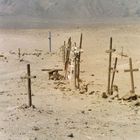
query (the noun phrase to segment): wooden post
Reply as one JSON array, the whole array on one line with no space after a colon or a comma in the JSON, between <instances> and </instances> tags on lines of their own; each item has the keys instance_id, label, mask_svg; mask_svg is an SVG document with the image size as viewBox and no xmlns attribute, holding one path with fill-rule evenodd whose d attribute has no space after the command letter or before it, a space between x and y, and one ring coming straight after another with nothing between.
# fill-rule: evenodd
<instances>
[{"instance_id":1,"label":"wooden post","mask_svg":"<svg viewBox=\"0 0 140 140\"><path fill-rule=\"evenodd\" d=\"M66 59L65 61L66 53L65 55L66 51L65 53L66 47L66 42L64 40L64 44L62 48L62 57L64 65L65 63Z\"/></svg>"},{"instance_id":2,"label":"wooden post","mask_svg":"<svg viewBox=\"0 0 140 140\"><path fill-rule=\"evenodd\" d=\"M51 32L49 32L49 38L48 36L49 42L49 51L52 52L52 47L51 36Z\"/></svg>"},{"instance_id":3,"label":"wooden post","mask_svg":"<svg viewBox=\"0 0 140 140\"><path fill-rule=\"evenodd\" d=\"M133 69L132 60L132 58L129 58L129 63L130 69L126 70L123 71L126 72L130 72L131 82L131 93L133 93L134 95L135 91L134 80L133 72L139 71L139 69Z\"/></svg>"},{"instance_id":4,"label":"wooden post","mask_svg":"<svg viewBox=\"0 0 140 140\"><path fill-rule=\"evenodd\" d=\"M28 104L30 108L32 105L32 100L31 87L31 78L36 78L36 76L31 76L30 65L31 64L27 64L27 76L23 77L20 78L25 79L27 79L28 85Z\"/></svg>"},{"instance_id":5,"label":"wooden post","mask_svg":"<svg viewBox=\"0 0 140 140\"><path fill-rule=\"evenodd\" d=\"M66 54L65 68L65 79L67 79L67 74L68 70L69 60L71 49L71 36L68 41L68 46Z\"/></svg>"},{"instance_id":6,"label":"wooden post","mask_svg":"<svg viewBox=\"0 0 140 140\"><path fill-rule=\"evenodd\" d=\"M75 53L74 64L75 62L74 69L74 84L76 89L78 86L78 76L77 78L78 74L77 75L78 71L78 61L79 59L77 55Z\"/></svg>"},{"instance_id":7,"label":"wooden post","mask_svg":"<svg viewBox=\"0 0 140 140\"><path fill-rule=\"evenodd\" d=\"M108 51L105 52L109 53L109 60L108 73L108 81L107 94L109 94L110 96L111 92L110 94L111 90L110 92L111 86L110 84L111 80L111 71L112 57L112 53L115 52L115 49L112 49L112 36L110 39L110 47Z\"/></svg>"},{"instance_id":8,"label":"wooden post","mask_svg":"<svg viewBox=\"0 0 140 140\"><path fill-rule=\"evenodd\" d=\"M122 60L124 54L124 50L122 46L121 57Z\"/></svg>"},{"instance_id":9,"label":"wooden post","mask_svg":"<svg viewBox=\"0 0 140 140\"><path fill-rule=\"evenodd\" d=\"M113 87L114 83L115 73L118 71L116 70L118 58L116 56L115 60L115 64L114 65L112 78L111 85L111 94L113 94Z\"/></svg>"},{"instance_id":10,"label":"wooden post","mask_svg":"<svg viewBox=\"0 0 140 140\"><path fill-rule=\"evenodd\" d=\"M21 52L19 47L18 50L18 57L20 61L21 56Z\"/></svg>"},{"instance_id":11,"label":"wooden post","mask_svg":"<svg viewBox=\"0 0 140 140\"><path fill-rule=\"evenodd\" d=\"M80 40L79 53L78 59L78 63L77 74L78 88L79 90L80 86L80 66L81 56L81 52L83 39L83 34L81 32Z\"/></svg>"},{"instance_id":12,"label":"wooden post","mask_svg":"<svg viewBox=\"0 0 140 140\"><path fill-rule=\"evenodd\" d=\"M28 95L29 103L29 107L33 106L32 105L32 101L31 88L31 80L32 79L28 78ZM30 64L27 64L27 76L30 77L31 76L30 69Z\"/></svg>"}]
</instances>

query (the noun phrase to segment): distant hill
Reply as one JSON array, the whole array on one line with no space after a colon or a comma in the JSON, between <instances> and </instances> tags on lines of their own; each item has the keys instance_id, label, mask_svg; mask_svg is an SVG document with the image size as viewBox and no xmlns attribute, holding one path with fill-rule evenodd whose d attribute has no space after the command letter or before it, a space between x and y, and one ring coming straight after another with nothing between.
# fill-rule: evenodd
<instances>
[{"instance_id":1,"label":"distant hill","mask_svg":"<svg viewBox=\"0 0 140 140\"><path fill-rule=\"evenodd\" d=\"M0 0L0 27L5 26L11 27L15 26L44 26L49 24L50 23L58 24L73 23L91 23L99 19L104 19L104 20L108 19L121 18L139 18L140 16L140 0Z\"/></svg>"}]
</instances>

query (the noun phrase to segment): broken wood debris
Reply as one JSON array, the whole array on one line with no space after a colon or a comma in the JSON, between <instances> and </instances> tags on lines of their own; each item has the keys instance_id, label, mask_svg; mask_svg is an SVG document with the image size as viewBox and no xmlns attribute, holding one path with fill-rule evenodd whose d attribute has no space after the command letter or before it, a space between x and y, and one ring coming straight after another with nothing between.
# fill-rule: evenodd
<instances>
[{"instance_id":1,"label":"broken wood debris","mask_svg":"<svg viewBox=\"0 0 140 140\"><path fill-rule=\"evenodd\" d=\"M48 71L49 76L49 80L64 80L64 75L63 77L60 73L59 75L59 71L63 71L63 69L42 69L42 71Z\"/></svg>"}]
</instances>

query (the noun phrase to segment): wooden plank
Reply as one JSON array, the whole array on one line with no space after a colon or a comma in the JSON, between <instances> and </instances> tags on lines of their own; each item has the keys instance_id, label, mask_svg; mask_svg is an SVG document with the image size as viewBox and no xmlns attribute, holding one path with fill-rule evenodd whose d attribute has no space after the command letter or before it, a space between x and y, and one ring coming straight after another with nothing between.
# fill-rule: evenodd
<instances>
[{"instance_id":1,"label":"wooden plank","mask_svg":"<svg viewBox=\"0 0 140 140\"><path fill-rule=\"evenodd\" d=\"M110 51L109 56L109 60L108 73L108 86L107 93L110 94L110 88L111 74L111 69L112 55L112 51ZM112 50L112 36L110 39L110 49L108 50Z\"/></svg>"},{"instance_id":2,"label":"wooden plank","mask_svg":"<svg viewBox=\"0 0 140 140\"><path fill-rule=\"evenodd\" d=\"M42 71L55 71L55 70L59 71L63 71L63 69L42 69Z\"/></svg>"},{"instance_id":3,"label":"wooden plank","mask_svg":"<svg viewBox=\"0 0 140 140\"><path fill-rule=\"evenodd\" d=\"M32 78L28 78L28 95L29 103L29 107L33 106L32 105L32 101L31 88L31 79ZM27 64L27 73L28 77L32 76L31 75L30 70L30 64Z\"/></svg>"}]
</instances>

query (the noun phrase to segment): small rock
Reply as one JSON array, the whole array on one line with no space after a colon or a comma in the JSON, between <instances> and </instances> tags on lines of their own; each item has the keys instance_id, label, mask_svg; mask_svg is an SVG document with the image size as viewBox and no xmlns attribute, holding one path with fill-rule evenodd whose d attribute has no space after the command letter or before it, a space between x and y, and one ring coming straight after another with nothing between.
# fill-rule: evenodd
<instances>
[{"instance_id":1,"label":"small rock","mask_svg":"<svg viewBox=\"0 0 140 140\"><path fill-rule=\"evenodd\" d=\"M73 133L72 133L67 136L73 138L74 137Z\"/></svg>"},{"instance_id":2,"label":"small rock","mask_svg":"<svg viewBox=\"0 0 140 140\"><path fill-rule=\"evenodd\" d=\"M96 91L93 91L89 92L89 95L93 95L95 92Z\"/></svg>"},{"instance_id":3,"label":"small rock","mask_svg":"<svg viewBox=\"0 0 140 140\"><path fill-rule=\"evenodd\" d=\"M136 100L138 99L138 96L135 94L130 92L131 93L127 93L124 97L123 95L122 99L125 100L129 101Z\"/></svg>"},{"instance_id":4,"label":"small rock","mask_svg":"<svg viewBox=\"0 0 140 140\"><path fill-rule=\"evenodd\" d=\"M118 100L119 96L118 92L113 92L113 96L112 94L109 98L113 100L116 98L117 98Z\"/></svg>"},{"instance_id":5,"label":"small rock","mask_svg":"<svg viewBox=\"0 0 140 140\"><path fill-rule=\"evenodd\" d=\"M134 106L140 106L140 102L138 101L134 103Z\"/></svg>"},{"instance_id":6,"label":"small rock","mask_svg":"<svg viewBox=\"0 0 140 140\"><path fill-rule=\"evenodd\" d=\"M88 109L88 111L92 111L92 109Z\"/></svg>"},{"instance_id":7,"label":"small rock","mask_svg":"<svg viewBox=\"0 0 140 140\"><path fill-rule=\"evenodd\" d=\"M35 126L32 128L32 130L37 131L41 130L38 128L40 127Z\"/></svg>"},{"instance_id":8,"label":"small rock","mask_svg":"<svg viewBox=\"0 0 140 140\"><path fill-rule=\"evenodd\" d=\"M82 114L85 114L85 111L81 111Z\"/></svg>"},{"instance_id":9,"label":"small rock","mask_svg":"<svg viewBox=\"0 0 140 140\"><path fill-rule=\"evenodd\" d=\"M102 98L106 98L105 99L109 97L107 96L106 92L103 92L102 94Z\"/></svg>"}]
</instances>

